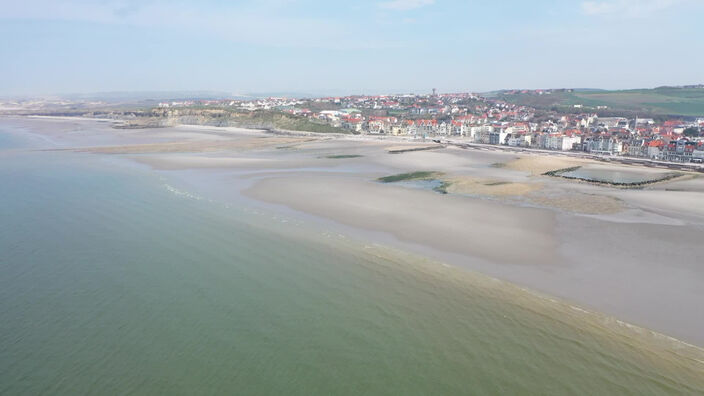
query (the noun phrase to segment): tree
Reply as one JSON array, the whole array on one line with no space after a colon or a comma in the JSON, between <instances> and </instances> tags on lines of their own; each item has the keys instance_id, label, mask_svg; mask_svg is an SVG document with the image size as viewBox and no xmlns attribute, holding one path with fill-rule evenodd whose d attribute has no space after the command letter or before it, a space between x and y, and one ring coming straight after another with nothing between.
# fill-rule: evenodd
<instances>
[{"instance_id":1,"label":"tree","mask_svg":"<svg viewBox=\"0 0 704 396\"><path fill-rule=\"evenodd\" d=\"M695 127L688 127L683 131L683 135L687 137L697 137L700 135L700 131L699 128Z\"/></svg>"}]
</instances>

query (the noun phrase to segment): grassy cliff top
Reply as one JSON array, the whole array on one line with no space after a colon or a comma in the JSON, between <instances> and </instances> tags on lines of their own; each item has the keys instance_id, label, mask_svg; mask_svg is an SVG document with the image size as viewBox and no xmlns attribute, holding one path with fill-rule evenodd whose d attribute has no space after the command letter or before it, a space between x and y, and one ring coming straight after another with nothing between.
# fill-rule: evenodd
<instances>
[{"instance_id":1,"label":"grassy cliff top","mask_svg":"<svg viewBox=\"0 0 704 396\"><path fill-rule=\"evenodd\" d=\"M528 106L544 110L567 111L577 105L582 105L581 110L597 110L597 106L607 106L604 112L620 112L645 116L651 115L690 116L704 116L704 88L696 87L659 87L661 88L608 91L596 90L558 90L551 93L540 95L534 92L518 93L498 92L495 97L511 103Z\"/></svg>"}]
</instances>

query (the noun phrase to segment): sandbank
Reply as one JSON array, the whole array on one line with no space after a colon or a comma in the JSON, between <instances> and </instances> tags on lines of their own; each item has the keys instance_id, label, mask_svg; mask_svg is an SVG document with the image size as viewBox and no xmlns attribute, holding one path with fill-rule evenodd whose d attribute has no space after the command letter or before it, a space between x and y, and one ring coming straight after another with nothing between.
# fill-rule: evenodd
<instances>
[{"instance_id":1,"label":"sandbank","mask_svg":"<svg viewBox=\"0 0 704 396\"><path fill-rule=\"evenodd\" d=\"M297 210L333 219L344 224L370 230L387 232L404 241L426 244L437 249L474 256L506 263L548 265L556 261L555 242L552 234L553 216L549 211L537 209L513 207L498 203L447 195L438 200L439 195L431 191L415 190L337 175L298 175L263 179L245 191L245 195L263 201L285 205Z\"/></svg>"}]
</instances>

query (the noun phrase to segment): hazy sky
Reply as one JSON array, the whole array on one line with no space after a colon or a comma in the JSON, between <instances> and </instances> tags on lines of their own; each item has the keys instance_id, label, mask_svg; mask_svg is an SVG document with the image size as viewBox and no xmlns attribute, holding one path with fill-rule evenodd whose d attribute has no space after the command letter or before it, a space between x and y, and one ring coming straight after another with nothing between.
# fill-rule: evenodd
<instances>
[{"instance_id":1,"label":"hazy sky","mask_svg":"<svg viewBox=\"0 0 704 396\"><path fill-rule=\"evenodd\" d=\"M505 88L593 87L604 88L625 88L704 83L704 0L538 0L528 1L388 0L328 1L292 0L222 1L99 0L0 0L0 95L142 90L214 90L238 93L257 92L356 93L400 92L425 92L436 86L441 92L482 91Z\"/></svg>"}]
</instances>

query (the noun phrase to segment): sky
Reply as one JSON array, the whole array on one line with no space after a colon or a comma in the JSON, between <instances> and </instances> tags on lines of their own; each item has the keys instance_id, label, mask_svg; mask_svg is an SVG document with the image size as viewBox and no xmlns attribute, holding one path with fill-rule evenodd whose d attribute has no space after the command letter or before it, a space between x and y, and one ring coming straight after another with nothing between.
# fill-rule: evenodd
<instances>
[{"instance_id":1,"label":"sky","mask_svg":"<svg viewBox=\"0 0 704 396\"><path fill-rule=\"evenodd\" d=\"M436 87L439 92L476 92L520 88L591 88L620 89L704 83L704 0L502 0L368 0L344 1L280 0L237 1L86 0L0 0L0 95L41 95L119 91L172 91L211 90L236 94L278 92L325 94L425 93Z\"/></svg>"}]
</instances>

